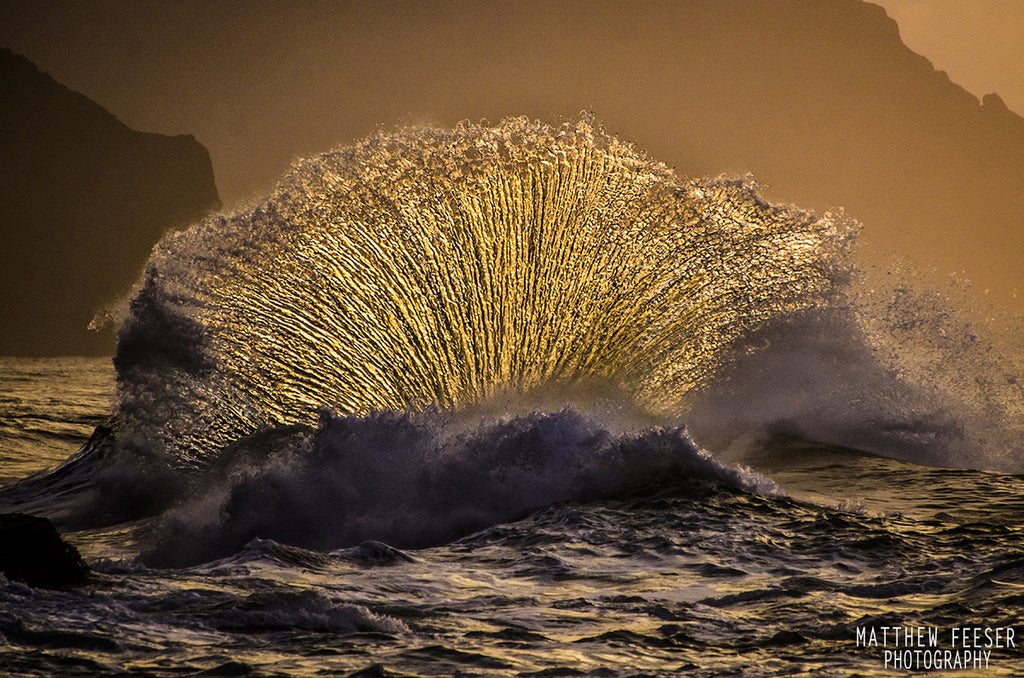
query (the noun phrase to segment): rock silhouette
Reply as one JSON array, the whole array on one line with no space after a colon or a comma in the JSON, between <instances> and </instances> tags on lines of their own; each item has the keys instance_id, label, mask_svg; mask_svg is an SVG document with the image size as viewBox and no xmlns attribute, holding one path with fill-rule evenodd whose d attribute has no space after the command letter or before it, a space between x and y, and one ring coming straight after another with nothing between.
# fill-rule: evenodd
<instances>
[{"instance_id":1,"label":"rock silhouette","mask_svg":"<svg viewBox=\"0 0 1024 678\"><path fill-rule=\"evenodd\" d=\"M75 547L64 540L49 519L26 514L0 514L0 571L10 580L21 581L34 587L60 588L83 583L90 570Z\"/></svg>"},{"instance_id":2,"label":"rock silhouette","mask_svg":"<svg viewBox=\"0 0 1024 678\"><path fill-rule=\"evenodd\" d=\"M190 136L171 137L132 131L97 104L57 83L26 59L6 50L0 50L0 243L0 355L99 355L113 353L113 332L90 332L87 328L95 313L128 291L152 247L167 230L181 227L220 205L207 150Z\"/></svg>"}]
</instances>

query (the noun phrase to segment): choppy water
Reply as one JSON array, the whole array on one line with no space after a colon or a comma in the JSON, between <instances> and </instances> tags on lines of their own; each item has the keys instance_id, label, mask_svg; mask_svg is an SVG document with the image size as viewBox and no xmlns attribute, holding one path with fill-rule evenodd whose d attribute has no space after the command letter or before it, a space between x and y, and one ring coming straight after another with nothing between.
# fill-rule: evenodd
<instances>
[{"instance_id":1,"label":"choppy water","mask_svg":"<svg viewBox=\"0 0 1024 678\"><path fill-rule=\"evenodd\" d=\"M80 449L98 426L110 418L113 412L115 374L109 359L95 359L75 357L48 359L0 358L0 484L5 484L43 468L58 464Z\"/></svg>"},{"instance_id":2,"label":"choppy water","mask_svg":"<svg viewBox=\"0 0 1024 678\"><path fill-rule=\"evenodd\" d=\"M401 551L375 541L336 550L305 549L267 538L255 538L227 557L183 568L146 567L135 560L155 523L149 519L67 533L98 573L86 587L69 591L34 590L17 583L0 584L0 664L5 675L345 675L376 665L402 675L887 675L883 648L856 647L856 627L938 626L944 650L953 626L1021 627L1024 604L1024 478L999 473L929 468L778 436L753 446L747 460L778 485L778 491L761 493L726 483L673 476L614 499L559 503L439 546ZM10 359L4 377L35 382L41 395L57 388L100 394L104 361L58 361ZM53 456L7 457L3 468L9 473L47 466L78 443L77 431L64 434L64 447L47 440ZM1024 664L1019 650L997 650L979 675L1018 675ZM4 410L5 431L35 417L35 407L44 401L56 419L64 412L44 395L20 401L19 414ZM100 396L68 406L67 419L110 415ZM386 502L399 508L410 498L390 495Z\"/></svg>"},{"instance_id":3,"label":"choppy water","mask_svg":"<svg viewBox=\"0 0 1024 678\"><path fill-rule=\"evenodd\" d=\"M941 298L904 287L882 292L861 289L851 258L852 222L766 204L750 181L683 180L583 119L558 128L522 120L379 137L299 164L268 199L231 215L218 215L160 243L127 306L115 361L2 359L0 369L0 509L46 514L81 550L97 574L82 588L51 592L0 579L0 671L10 675L608 675L890 675L896 658L918 670L1020 675L1024 607L1022 396L1012 352L949 312ZM933 629L933 648L898 646L894 627ZM964 628L980 628L978 645L963 647Z\"/></svg>"}]
</instances>

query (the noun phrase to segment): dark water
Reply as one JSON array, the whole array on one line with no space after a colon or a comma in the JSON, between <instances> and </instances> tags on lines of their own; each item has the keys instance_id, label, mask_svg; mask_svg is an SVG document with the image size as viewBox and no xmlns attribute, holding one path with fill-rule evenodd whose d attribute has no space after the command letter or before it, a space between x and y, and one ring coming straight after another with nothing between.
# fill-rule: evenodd
<instances>
[{"instance_id":1,"label":"dark water","mask_svg":"<svg viewBox=\"0 0 1024 678\"><path fill-rule=\"evenodd\" d=\"M941 650L950 649L951 629L964 626L1020 628L1024 600L1024 550L1021 546L1024 480L1016 475L924 467L778 436L753 446L748 461L779 486L742 477L721 478L665 473L658 481L612 499L561 502L435 547L399 550L375 540L342 549L306 549L268 538L254 538L225 557L187 567L145 566L137 560L155 526L152 518L67 533L97 573L85 588L47 592L11 582L0 585L0 663L6 675L345 675L377 664L402 675L848 675L887 675L883 647L856 647L856 627L939 626ZM82 360L78 379L41 363L9 360L6 369L37 380L40 394L56 379L88 391L103 362ZM983 675L1017 675L1024 666L1019 650L993 650ZM5 468L26 472L39 458L5 459ZM380 502L403 509L413 498L389 494ZM37 403L23 402L22 416L29 416Z\"/></svg>"},{"instance_id":2,"label":"dark water","mask_svg":"<svg viewBox=\"0 0 1024 678\"><path fill-rule=\"evenodd\" d=\"M78 546L96 574L80 589L47 591L0 579L0 673L7 675L526 675L549 676L891 675L895 670L986 675L1021 675L1024 634L1024 478L1019 354L951 311L946 298L901 284L885 291L867 289L854 264L855 223L767 204L750 181L683 180L583 119L557 129L523 120L380 137L300 163L268 199L232 215L219 215L161 242L125 308L116 359L1 360L0 372L0 510L45 514Z\"/></svg>"}]
</instances>

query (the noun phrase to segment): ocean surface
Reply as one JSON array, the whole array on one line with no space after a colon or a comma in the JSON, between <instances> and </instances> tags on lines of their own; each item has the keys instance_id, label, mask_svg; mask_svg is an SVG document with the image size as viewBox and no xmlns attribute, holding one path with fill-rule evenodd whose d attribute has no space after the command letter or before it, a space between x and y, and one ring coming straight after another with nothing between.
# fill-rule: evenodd
<instances>
[{"instance_id":1,"label":"ocean surface","mask_svg":"<svg viewBox=\"0 0 1024 678\"><path fill-rule=\"evenodd\" d=\"M1020 352L951 309L952 300L903 281L875 290L857 273L856 224L841 214L818 215L766 203L751 179L682 179L583 118L556 128L525 120L384 135L298 163L268 199L164 238L119 314L118 354L111 358L0 358L0 509L49 516L95 571L85 586L51 591L0 578L0 676L283 676L745 676L1024 675L1024 447Z\"/></svg>"},{"instance_id":2,"label":"ocean surface","mask_svg":"<svg viewBox=\"0 0 1024 678\"><path fill-rule=\"evenodd\" d=\"M558 502L434 547L400 550L373 539L341 549L309 549L268 538L253 538L229 555L187 567L146 566L137 560L154 523L145 519L65 533L97 573L79 589L51 592L8 581L0 585L0 664L3 675L346 675L378 665L397 675L615 675L894 675L882 647L858 647L857 627L939 627L941 650L952 650L950 633L957 627L1021 627L1024 608L1024 477L1000 473L933 468L781 436L753 445L749 461L776 486L750 485L742 478L668 476L621 496L591 501ZM92 425L111 416L113 370L108 359L3 359L3 471L7 480L57 465L81 446ZM1020 649L992 649L981 675L1019 675L1024 665ZM406 497L388 496L380 500L401 510Z\"/></svg>"}]
</instances>

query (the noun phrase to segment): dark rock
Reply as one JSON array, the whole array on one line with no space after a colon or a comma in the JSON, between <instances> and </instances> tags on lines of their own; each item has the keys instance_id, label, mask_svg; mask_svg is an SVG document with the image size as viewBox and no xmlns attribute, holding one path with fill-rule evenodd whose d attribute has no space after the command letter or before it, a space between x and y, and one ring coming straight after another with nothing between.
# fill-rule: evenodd
<instances>
[{"instance_id":1,"label":"dark rock","mask_svg":"<svg viewBox=\"0 0 1024 678\"><path fill-rule=\"evenodd\" d=\"M789 630L783 630L778 632L766 641L765 645L774 647L804 644L808 642L807 638L798 632Z\"/></svg>"},{"instance_id":2,"label":"dark rock","mask_svg":"<svg viewBox=\"0 0 1024 678\"><path fill-rule=\"evenodd\" d=\"M153 247L166 231L186 226L220 205L208 151L190 135L169 136L135 132L92 100L63 86L23 57L0 48L0 215L0 319L0 355L112 355L114 334L87 331L94 315L128 293Z\"/></svg>"},{"instance_id":3,"label":"dark rock","mask_svg":"<svg viewBox=\"0 0 1024 678\"><path fill-rule=\"evenodd\" d=\"M64 540L49 519L25 514L0 514L0 569L8 579L23 582L31 586L46 588L61 588L84 583L90 570L75 547Z\"/></svg>"}]
</instances>

